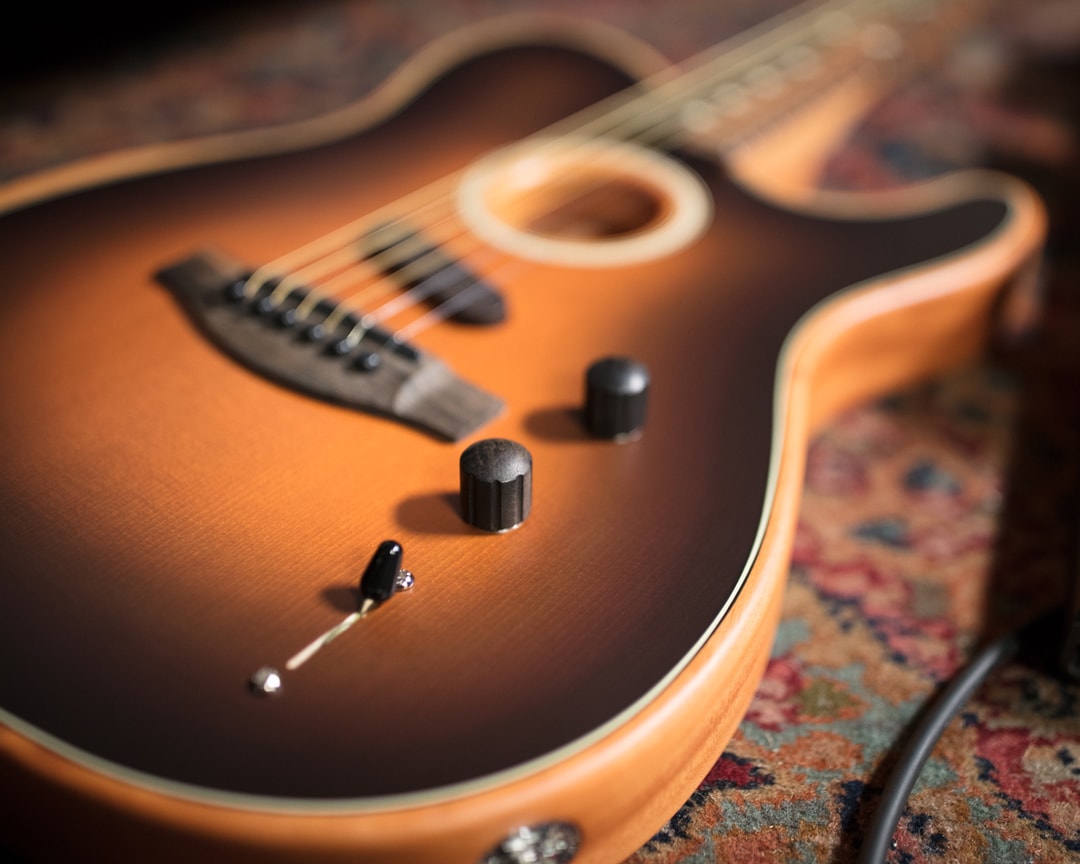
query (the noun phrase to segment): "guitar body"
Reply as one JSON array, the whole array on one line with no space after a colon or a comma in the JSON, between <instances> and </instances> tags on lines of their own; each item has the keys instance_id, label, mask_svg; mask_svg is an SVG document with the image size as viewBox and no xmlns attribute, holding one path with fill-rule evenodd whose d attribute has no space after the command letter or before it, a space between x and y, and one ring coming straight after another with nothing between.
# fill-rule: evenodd
<instances>
[{"instance_id":1,"label":"guitar body","mask_svg":"<svg viewBox=\"0 0 1080 864\"><path fill-rule=\"evenodd\" d=\"M871 216L784 210L742 189L703 154L689 157L713 211L700 235L675 252L636 264L574 267L502 256L507 320L489 327L446 322L415 337L423 349L506 403L501 415L459 442L313 397L254 373L208 340L154 274L208 245L256 266L393 202L622 89L630 78L613 62L571 46L546 43L483 50L436 75L377 122L319 146L213 164L192 144L188 166L26 203L1 219L0 529L4 576L0 584L0 785L6 790L2 839L34 860L477 861L520 826L562 821L580 829L580 862L615 861L636 849L680 806L717 757L748 705L767 658L780 606L808 436L816 424L856 399L968 358L982 347L1007 290L1039 250L1042 210L1024 186L990 174L961 178L871 202ZM471 441L507 437L529 448L534 464L532 515L517 530L493 535L464 524L457 501L459 454ZM603 355L631 355L651 370L649 417L641 439L622 444L591 438L578 421L585 368ZM254 670L283 662L354 609L357 577L384 539L397 539L417 582L285 677L282 694L263 698L247 687Z\"/></svg>"}]
</instances>

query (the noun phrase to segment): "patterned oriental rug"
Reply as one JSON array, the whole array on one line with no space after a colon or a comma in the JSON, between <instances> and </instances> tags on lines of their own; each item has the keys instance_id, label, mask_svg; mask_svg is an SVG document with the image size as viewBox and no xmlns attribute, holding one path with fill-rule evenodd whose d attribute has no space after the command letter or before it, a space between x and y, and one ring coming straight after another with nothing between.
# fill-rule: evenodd
<instances>
[{"instance_id":1,"label":"patterned oriental rug","mask_svg":"<svg viewBox=\"0 0 1080 864\"><path fill-rule=\"evenodd\" d=\"M854 861L864 829L914 716L981 644L1064 600L1068 580L1074 579L1080 440L1080 249L1080 74L1080 3L1018 0L997 7L988 26L931 74L914 81L882 103L830 161L821 185L854 189L880 188L972 165L1000 166L1033 182L1049 202L1052 230L1046 277L1046 324L1031 343L846 413L815 439L811 448L797 539L781 625L765 677L739 731L691 798L630 861L634 864ZM168 23L128 20L118 36L89 45L72 37L64 61L10 60L0 99L0 178L8 179L84 156L141 144L314 117L361 98L430 39L484 15L539 6L599 18L637 34L677 61L790 5L778 0L684 0L659 6L644 0L508 0L338 0L310 4L239 5L214 13L196 8ZM904 813L889 862L1080 862L1080 687L1053 676L1041 660L1026 655L994 672L949 727L930 759ZM79 12L70 28L112 34L111 22Z\"/></svg>"}]
</instances>

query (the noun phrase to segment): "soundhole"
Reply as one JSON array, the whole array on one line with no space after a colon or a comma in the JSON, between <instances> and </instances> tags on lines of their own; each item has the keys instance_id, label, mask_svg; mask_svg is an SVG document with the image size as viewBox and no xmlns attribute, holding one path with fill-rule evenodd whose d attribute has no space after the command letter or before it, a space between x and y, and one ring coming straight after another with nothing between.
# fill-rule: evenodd
<instances>
[{"instance_id":1,"label":"soundhole","mask_svg":"<svg viewBox=\"0 0 1080 864\"><path fill-rule=\"evenodd\" d=\"M495 188L487 202L493 215L520 231L551 238L594 240L623 237L646 231L663 219L670 205L663 191L644 184L639 177L624 175L595 166L584 165L560 177L549 177L531 187L516 189L508 185Z\"/></svg>"},{"instance_id":2,"label":"soundhole","mask_svg":"<svg viewBox=\"0 0 1080 864\"><path fill-rule=\"evenodd\" d=\"M700 179L683 164L663 154L621 142L568 139L547 139L525 142L497 152L474 164L465 174L458 192L459 209L467 225L485 241L507 252L532 260L571 266L614 266L632 264L667 255L692 242L707 225L712 211L709 193Z\"/></svg>"}]
</instances>

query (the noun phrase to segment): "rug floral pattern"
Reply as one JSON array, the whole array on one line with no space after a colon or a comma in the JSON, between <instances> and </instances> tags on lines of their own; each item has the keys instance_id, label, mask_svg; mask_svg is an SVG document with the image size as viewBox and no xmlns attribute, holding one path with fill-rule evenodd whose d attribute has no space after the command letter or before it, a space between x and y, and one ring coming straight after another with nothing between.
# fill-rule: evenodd
<instances>
[{"instance_id":1,"label":"rug floral pattern","mask_svg":"<svg viewBox=\"0 0 1080 864\"><path fill-rule=\"evenodd\" d=\"M1056 592L1059 573L1050 556L1018 562L1014 607L993 614L990 580L1005 500L1001 478L1018 397L1014 382L981 365L851 412L818 437L811 450L802 510L780 632L764 679L736 737L687 805L632 861L648 862L853 860L865 824L907 725L931 693L959 667L994 617L1008 627L1032 612L1031 594ZM890 860L900 862L989 861L1001 862L1068 861L1080 857L1080 725L1076 720L1078 689L1016 662L998 671L950 727L925 769L902 822Z\"/></svg>"}]
</instances>

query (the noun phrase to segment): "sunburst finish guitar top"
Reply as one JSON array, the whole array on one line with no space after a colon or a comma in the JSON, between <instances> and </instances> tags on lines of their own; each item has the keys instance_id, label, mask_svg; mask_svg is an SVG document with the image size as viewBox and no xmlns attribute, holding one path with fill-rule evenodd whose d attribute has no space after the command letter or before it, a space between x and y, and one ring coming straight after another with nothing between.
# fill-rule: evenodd
<instances>
[{"instance_id":1,"label":"sunburst finish guitar top","mask_svg":"<svg viewBox=\"0 0 1080 864\"><path fill-rule=\"evenodd\" d=\"M378 124L315 148L172 170L13 208L0 222L1 308L0 537L5 558L0 604L0 777L21 802L0 819L22 849L52 853L71 839L47 830L54 812L101 840L77 843L83 858L270 860L476 861L521 825L557 821L576 826L582 861L610 861L633 850L690 792L746 708L771 644L807 431L828 412L871 391L969 356L982 342L1003 290L1038 250L1041 211L1023 186L985 174L880 203L872 218L785 209L749 194L690 140L596 129L585 110L634 83L620 67L573 46L551 43L487 49L445 70ZM459 454L468 444L491 436L522 443L533 457L532 513L517 530L494 534L465 525L457 503ZM626 444L592 438L579 420L585 369L607 355L632 357L650 370L645 434ZM399 541L416 586L379 607L282 677L279 695L260 697L247 684L255 669L277 667L356 608L355 583L372 553L387 537ZM425 254L377 262L395 243L361 243L390 224L423 238ZM185 299L183 281L161 276L209 247L221 251ZM473 397L484 403L441 429L426 401L434 391L453 411ZM470 279L501 312L470 321L450 313L466 311ZM446 376L411 391L411 356ZM398 376L382 403L369 396L388 369ZM438 290L417 288L448 266L459 267ZM216 319L190 314L204 299ZM316 385L327 368L338 389ZM240 346L235 328L258 334ZM439 266L415 270L432 253Z\"/></svg>"}]
</instances>

